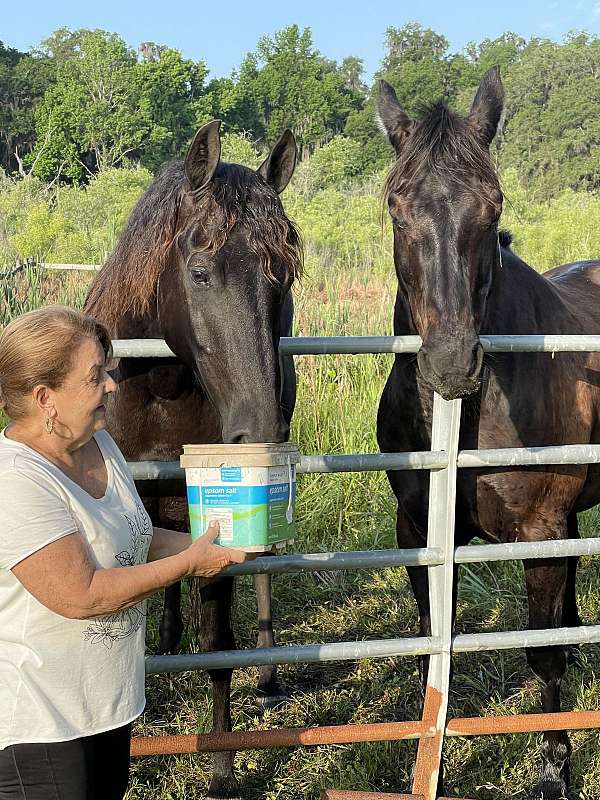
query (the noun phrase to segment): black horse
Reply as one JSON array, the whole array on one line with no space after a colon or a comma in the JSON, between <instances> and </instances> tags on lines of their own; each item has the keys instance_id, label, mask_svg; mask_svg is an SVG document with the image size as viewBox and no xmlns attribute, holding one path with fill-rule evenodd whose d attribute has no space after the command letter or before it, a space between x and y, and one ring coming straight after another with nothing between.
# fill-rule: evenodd
<instances>
[{"instance_id":1,"label":"black horse","mask_svg":"<svg viewBox=\"0 0 600 800\"><path fill-rule=\"evenodd\" d=\"M134 209L115 249L96 278L88 294L84 310L105 322L116 338L165 338L176 359L122 358L117 367L118 388L108 407L108 426L128 460L177 460L185 443L286 441L295 401L295 374L291 357L280 360L278 352L279 335L290 335L293 313L291 284L301 271L302 251L299 234L284 212L279 196L292 177L298 153L293 135L286 130L257 171L220 161L220 121L212 121L199 129L184 160L166 165ZM202 650L219 650L235 648L230 621L232 578L197 582L201 611L198 622ZM163 482L140 490L156 526L187 530L187 508L184 482ZM182 630L179 608L180 586L167 590L160 634L160 652L176 650ZM215 731L231 731L230 706L231 670L211 671ZM214 770L208 796L221 799L240 795L233 771L233 753L215 754ZM274 646L269 575L255 577L259 615L258 647ZM260 670L259 693L268 704L282 697L275 667Z\"/></svg>"},{"instance_id":2,"label":"black horse","mask_svg":"<svg viewBox=\"0 0 600 800\"><path fill-rule=\"evenodd\" d=\"M600 356L594 353L530 354L501 354L484 359L479 334L600 334L600 262L581 262L560 267L541 276L501 244L497 227L504 198L488 152L502 113L504 94L497 67L484 75L467 118L457 115L438 103L415 122L404 113L391 86L381 81L378 114L398 157L387 178L385 193L393 225L394 257L398 283L393 326L396 335L419 334L423 342L417 358L397 355L381 399L378 418L378 440L382 451L424 450L430 446L433 389L447 399L464 397L459 447L482 449L600 442ZM458 546L478 535L491 542L532 541L578 537L576 514L600 501L600 471L598 466L573 466L459 471L457 491L456 530ZM524 561L531 629L580 625L575 598L576 558ZM398 502L397 535L399 547L421 547L426 540L429 475L422 472L390 472L388 476ZM537 800L558 800L568 794L571 745L566 731L544 733L540 779L529 795ZM560 684L567 665L567 651L559 646L528 649L528 662L540 681L543 712L560 711ZM408 569L418 606L422 635L430 633L427 568Z\"/></svg>"}]
</instances>

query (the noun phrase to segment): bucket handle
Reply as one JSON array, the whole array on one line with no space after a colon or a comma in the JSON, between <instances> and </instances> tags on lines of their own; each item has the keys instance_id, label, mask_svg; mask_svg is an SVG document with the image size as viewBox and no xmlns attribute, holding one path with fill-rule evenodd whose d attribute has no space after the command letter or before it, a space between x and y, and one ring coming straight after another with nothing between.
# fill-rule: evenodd
<instances>
[{"instance_id":1,"label":"bucket handle","mask_svg":"<svg viewBox=\"0 0 600 800\"><path fill-rule=\"evenodd\" d=\"M288 477L289 485L288 506L286 512L286 520L289 525L293 522L293 509L292 486L292 472L291 459L288 455Z\"/></svg>"}]
</instances>

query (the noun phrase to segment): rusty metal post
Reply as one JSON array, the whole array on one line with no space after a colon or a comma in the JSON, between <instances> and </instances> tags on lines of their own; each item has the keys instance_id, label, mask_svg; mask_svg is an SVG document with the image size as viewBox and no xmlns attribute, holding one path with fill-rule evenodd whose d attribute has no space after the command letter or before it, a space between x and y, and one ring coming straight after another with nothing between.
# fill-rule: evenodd
<instances>
[{"instance_id":1,"label":"rusty metal post","mask_svg":"<svg viewBox=\"0 0 600 800\"><path fill-rule=\"evenodd\" d=\"M413 794L423 796L424 800L436 800L447 711L451 664L454 555L454 537L458 446L461 411L461 400L444 401L436 392L434 396L431 450L445 450L449 465L443 470L430 473L430 482L428 523L428 547L439 547L444 552L444 564L429 568L429 592L431 625L432 633L441 639L441 652L430 657L422 720L436 729L435 737L420 740L418 749L412 789Z\"/></svg>"}]
</instances>

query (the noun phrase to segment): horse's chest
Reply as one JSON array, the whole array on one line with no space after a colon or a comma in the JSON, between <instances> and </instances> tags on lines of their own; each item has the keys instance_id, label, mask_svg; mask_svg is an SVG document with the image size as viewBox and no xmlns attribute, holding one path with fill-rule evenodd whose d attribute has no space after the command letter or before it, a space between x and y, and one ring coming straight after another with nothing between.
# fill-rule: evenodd
<instances>
[{"instance_id":1,"label":"horse's chest","mask_svg":"<svg viewBox=\"0 0 600 800\"><path fill-rule=\"evenodd\" d=\"M160 374L153 371L151 375L128 380L120 385L109 407L108 420L109 429L126 457L132 460L175 460L179 458L184 443L219 442L221 437L221 424L219 416L212 405L199 391L189 387L180 388L178 376L167 370Z\"/></svg>"}]
</instances>

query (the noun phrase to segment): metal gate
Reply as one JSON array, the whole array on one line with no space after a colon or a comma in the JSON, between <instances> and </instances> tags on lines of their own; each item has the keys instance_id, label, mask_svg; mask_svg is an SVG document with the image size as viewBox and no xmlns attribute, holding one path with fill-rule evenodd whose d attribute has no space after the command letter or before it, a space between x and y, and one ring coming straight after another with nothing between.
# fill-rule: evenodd
<instances>
[{"instance_id":1,"label":"metal gate","mask_svg":"<svg viewBox=\"0 0 600 800\"><path fill-rule=\"evenodd\" d=\"M326 790L323 795L331 800L436 800L436 789L444 737L592 728L600 727L600 712L574 712L447 719L451 653L600 642L600 625L556 629L452 635L451 607L453 564L600 554L600 538L454 547L454 522L457 469L468 468L600 463L600 445L579 445L458 451L461 400L445 401L435 394L431 451L409 453L302 456L297 473L429 469L431 473L427 548L297 555L262 558L228 568L225 573L231 576L338 570L374 569L386 566L428 566L431 613L431 636L407 638L147 657L147 674L212 669L428 654L431 658L422 719L386 723L139 738L132 741L132 755L144 755L419 739L411 796ZM383 353L415 353L421 345L419 336L399 337L326 337L282 338L280 352L295 355ZM533 352L600 351L600 336L481 336L485 352ZM123 340L114 342L115 356L173 356L162 340ZM182 477L178 462L132 462L134 478L143 480Z\"/></svg>"}]
</instances>

